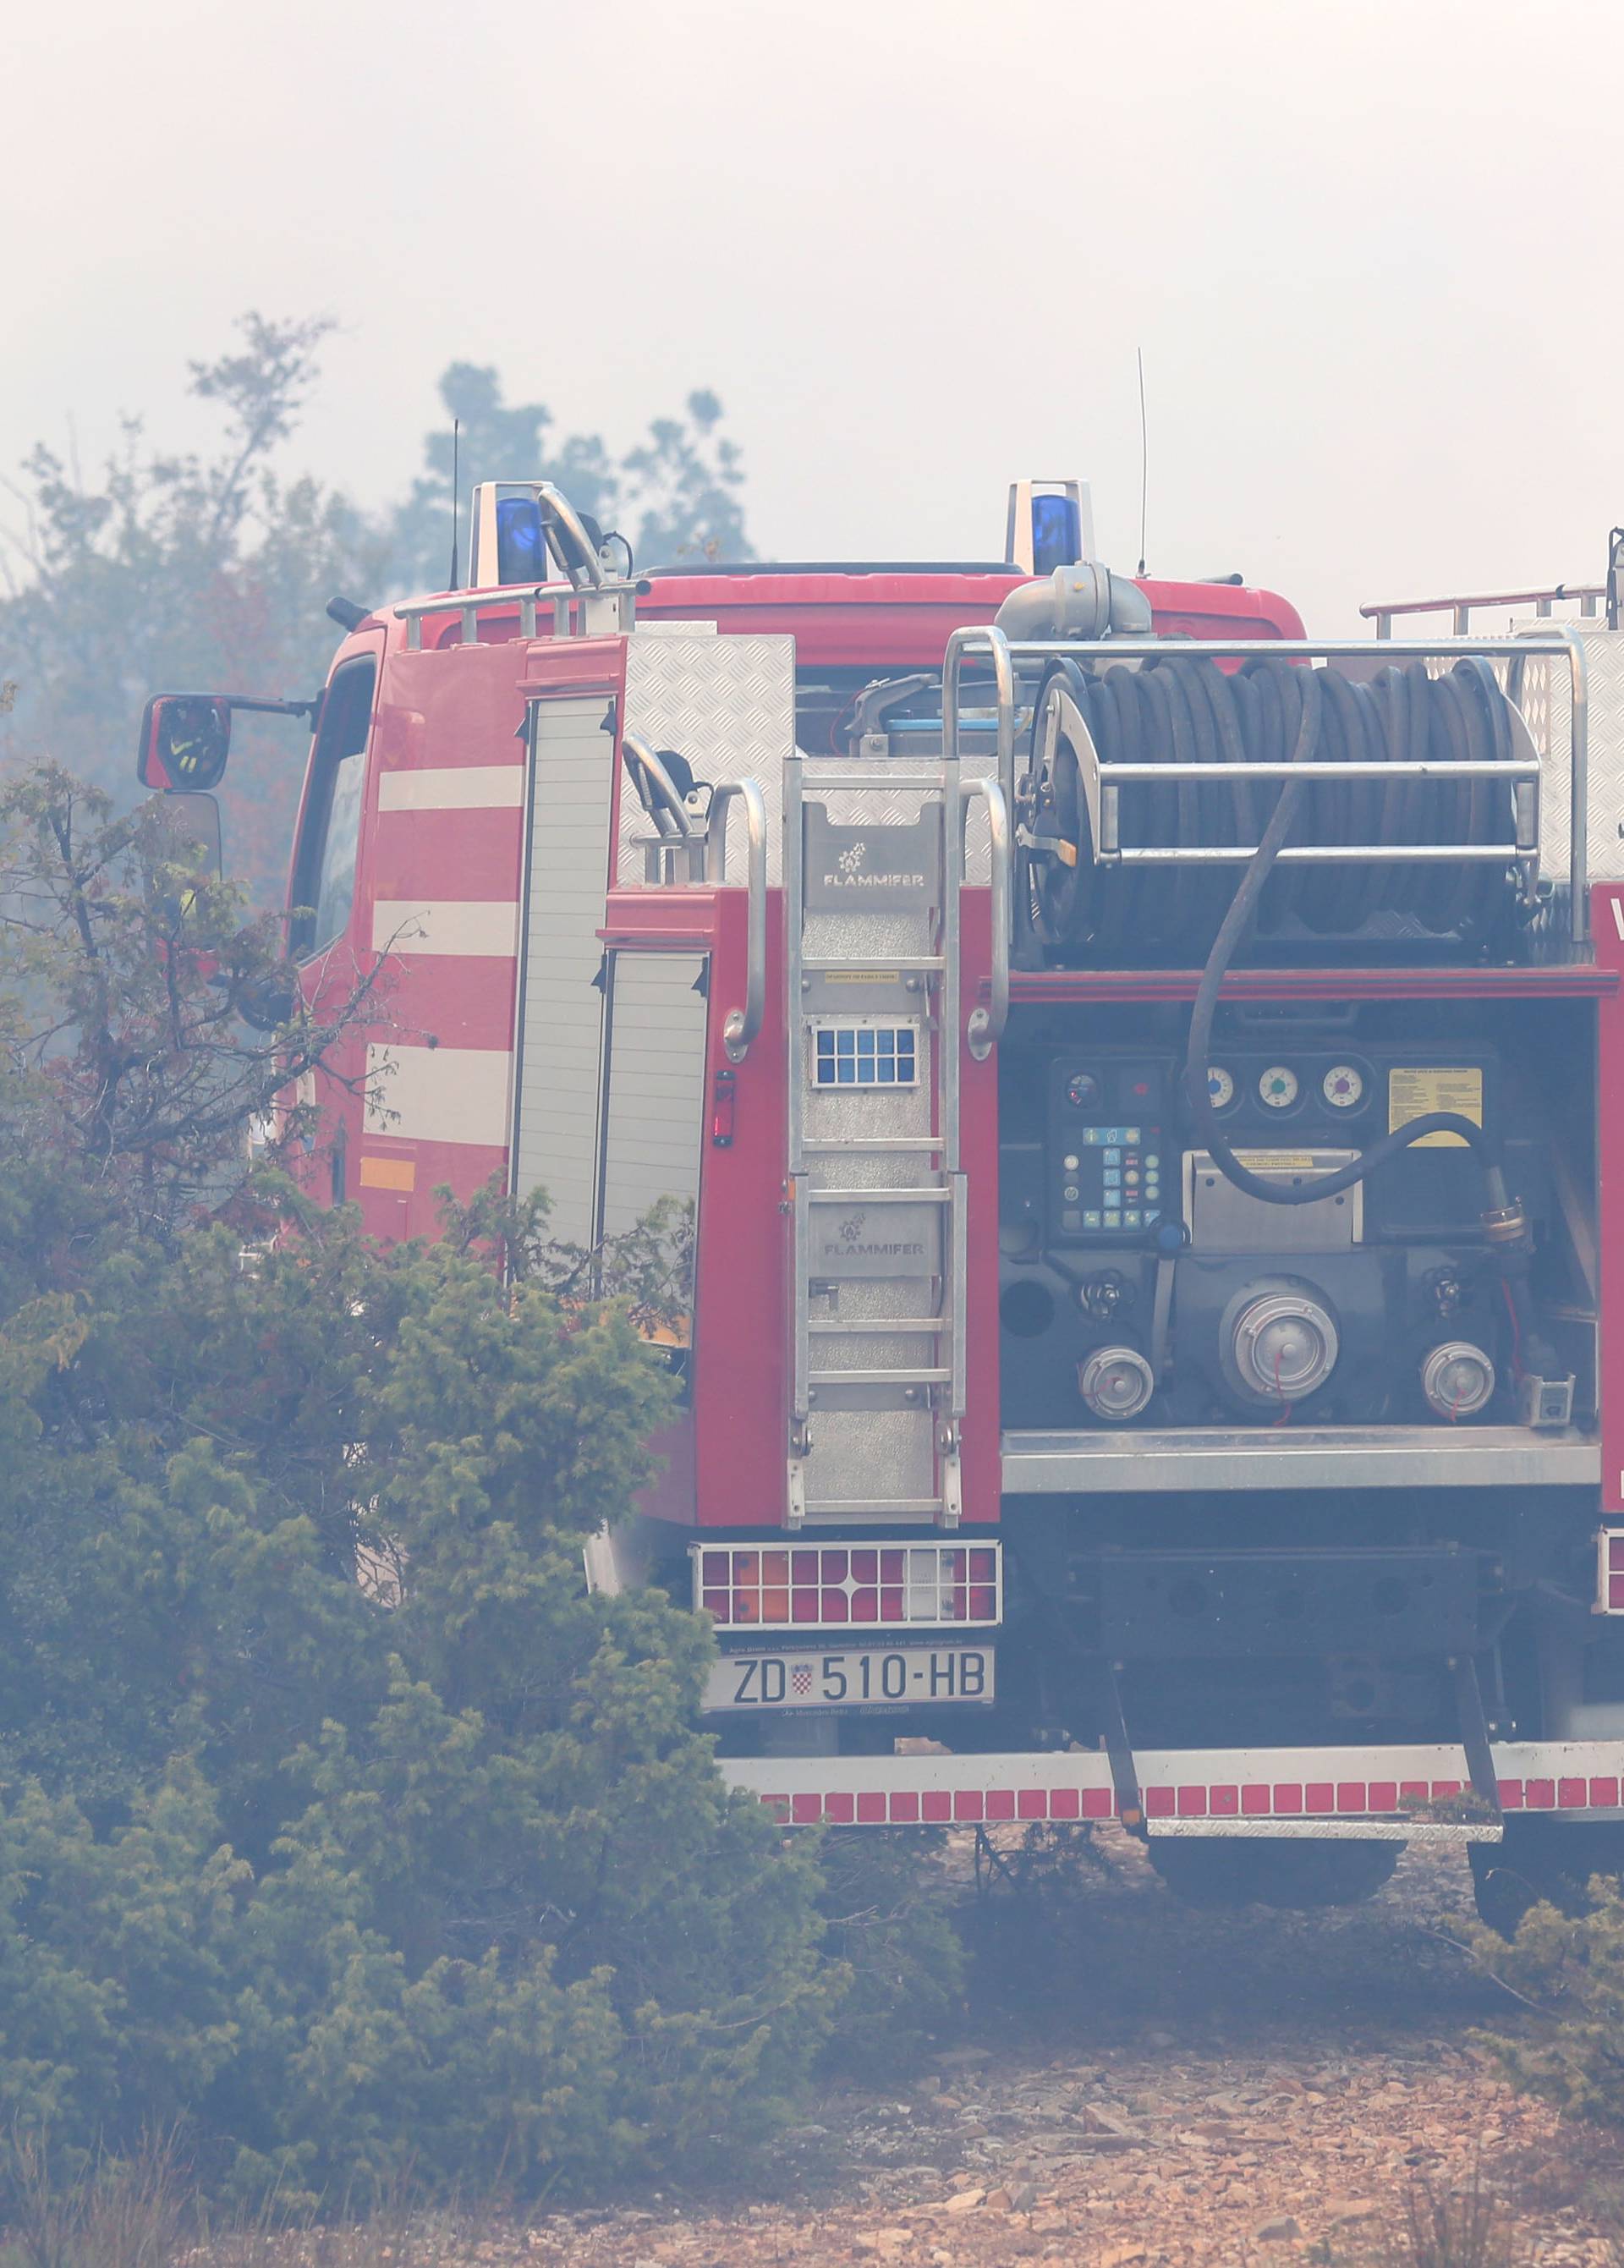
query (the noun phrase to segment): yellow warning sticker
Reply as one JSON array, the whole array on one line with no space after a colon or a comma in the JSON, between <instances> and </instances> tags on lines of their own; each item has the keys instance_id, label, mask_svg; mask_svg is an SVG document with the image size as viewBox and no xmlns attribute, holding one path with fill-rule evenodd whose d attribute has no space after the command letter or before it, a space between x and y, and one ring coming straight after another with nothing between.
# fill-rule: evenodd
<instances>
[{"instance_id":1,"label":"yellow warning sticker","mask_svg":"<svg viewBox=\"0 0 1624 2268\"><path fill-rule=\"evenodd\" d=\"M1481 1126L1483 1073L1479 1066L1455 1065L1437 1067L1394 1066L1389 1072L1389 1131L1395 1131L1421 1116L1435 1111L1449 1111ZM1415 1147L1466 1147L1464 1137L1441 1130L1422 1137Z\"/></svg>"},{"instance_id":2,"label":"yellow warning sticker","mask_svg":"<svg viewBox=\"0 0 1624 2268\"><path fill-rule=\"evenodd\" d=\"M854 985L897 984L901 981L901 972L898 970L863 969L860 970L828 970L819 972L826 983Z\"/></svg>"}]
</instances>

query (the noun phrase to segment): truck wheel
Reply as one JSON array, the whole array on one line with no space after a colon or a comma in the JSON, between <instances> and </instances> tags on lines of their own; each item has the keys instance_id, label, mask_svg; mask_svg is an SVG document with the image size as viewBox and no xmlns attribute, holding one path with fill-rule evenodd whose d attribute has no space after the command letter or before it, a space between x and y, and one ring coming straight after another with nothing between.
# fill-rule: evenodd
<instances>
[{"instance_id":1,"label":"truck wheel","mask_svg":"<svg viewBox=\"0 0 1624 2268\"><path fill-rule=\"evenodd\" d=\"M1588 1885L1592 1876L1624 1874L1624 1822L1567 1822L1557 1819L1507 1819L1503 1841L1497 1845L1475 1844L1468 1847L1478 1915L1502 1936L1512 1937L1531 1906L1544 1900L1575 1917L1591 1909Z\"/></svg>"},{"instance_id":2,"label":"truck wheel","mask_svg":"<svg viewBox=\"0 0 1624 2268\"><path fill-rule=\"evenodd\" d=\"M1167 1839L1152 1837L1148 1847L1152 1864L1175 1894L1191 1903L1209 1907L1235 1907L1255 1902L1276 1907L1302 1909L1354 1904L1370 1899L1390 1879L1404 1845L1382 1840L1290 1841L1260 1837Z\"/></svg>"}]
</instances>

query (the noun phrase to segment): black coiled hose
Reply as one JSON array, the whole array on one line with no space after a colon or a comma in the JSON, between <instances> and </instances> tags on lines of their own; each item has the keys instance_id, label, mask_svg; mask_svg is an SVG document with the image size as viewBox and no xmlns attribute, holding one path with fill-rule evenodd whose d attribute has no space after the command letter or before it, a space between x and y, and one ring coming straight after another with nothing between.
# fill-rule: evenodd
<instances>
[{"instance_id":1,"label":"black coiled hose","mask_svg":"<svg viewBox=\"0 0 1624 2268\"><path fill-rule=\"evenodd\" d=\"M1305 840L1319 844L1478 846L1513 839L1513 806L1508 784L1489 778L1451 783L1444 776L1452 762L1508 758L1513 754L1512 712L1486 660L1469 657L1437 679L1422 664L1386 668L1370 682L1259 658L1236 672L1173 654L1134 671L1120 666L1097 675L1066 659L1051 666L1038 699L1039 729L1054 690L1069 695L1104 762L1403 762L1431 763L1434 777L1312 782L1298 798ZM1032 784L1037 833L1054 847L1032 874L1034 922L1042 942L1062 958L1083 947L1101 958L1204 954L1230 900L1233 876L1223 866L1122 868L1095 861L1072 735L1055 733ZM1444 856L1435 861L1296 863L1274 873L1254 910L1260 932L1350 935L1382 914L1437 935L1481 936L1508 903L1508 867ZM1282 792L1275 782L1216 779L1125 785L1118 794L1121 848L1208 848L1257 842Z\"/></svg>"}]
</instances>

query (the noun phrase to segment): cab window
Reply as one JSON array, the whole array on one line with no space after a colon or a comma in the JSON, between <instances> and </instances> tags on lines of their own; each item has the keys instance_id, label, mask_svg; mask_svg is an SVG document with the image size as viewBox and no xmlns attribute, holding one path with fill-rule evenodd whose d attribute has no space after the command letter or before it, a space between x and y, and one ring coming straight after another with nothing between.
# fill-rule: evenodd
<instances>
[{"instance_id":1,"label":"cab window","mask_svg":"<svg viewBox=\"0 0 1624 2268\"><path fill-rule=\"evenodd\" d=\"M353 902L365 772L365 756L377 672L376 660L366 657L344 665L332 679L324 701L313 754L310 788L294 873L292 903L298 909L290 941L294 957L304 958L327 946L346 930Z\"/></svg>"}]
</instances>

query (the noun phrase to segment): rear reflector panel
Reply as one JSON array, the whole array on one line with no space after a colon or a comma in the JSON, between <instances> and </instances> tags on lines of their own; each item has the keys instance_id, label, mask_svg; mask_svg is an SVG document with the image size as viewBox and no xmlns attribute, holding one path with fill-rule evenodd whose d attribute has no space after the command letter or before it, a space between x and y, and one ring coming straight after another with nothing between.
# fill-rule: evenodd
<instances>
[{"instance_id":1,"label":"rear reflector panel","mask_svg":"<svg viewBox=\"0 0 1624 2268\"><path fill-rule=\"evenodd\" d=\"M996 1625L1002 1611L1002 1563L1000 1545L931 1543L921 1544L830 1545L697 1545L691 1547L694 1608L710 1613L718 1629L977 1628Z\"/></svg>"}]
</instances>

